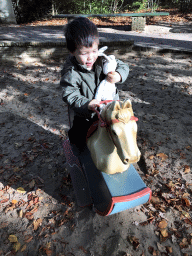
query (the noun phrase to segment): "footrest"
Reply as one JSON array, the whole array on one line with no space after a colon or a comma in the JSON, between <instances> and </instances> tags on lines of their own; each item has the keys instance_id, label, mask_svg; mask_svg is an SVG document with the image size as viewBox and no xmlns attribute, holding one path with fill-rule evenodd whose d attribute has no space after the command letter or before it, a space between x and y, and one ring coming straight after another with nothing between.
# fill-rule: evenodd
<instances>
[{"instance_id":1,"label":"footrest","mask_svg":"<svg viewBox=\"0 0 192 256\"><path fill-rule=\"evenodd\" d=\"M110 214L114 214L125 210L145 203L149 201L152 193L150 188L147 187L136 170L133 165L129 165L131 166L124 172L111 175L105 174L107 173L102 173L102 174L110 192L112 197L112 203L111 208L108 213L108 215Z\"/></svg>"}]
</instances>

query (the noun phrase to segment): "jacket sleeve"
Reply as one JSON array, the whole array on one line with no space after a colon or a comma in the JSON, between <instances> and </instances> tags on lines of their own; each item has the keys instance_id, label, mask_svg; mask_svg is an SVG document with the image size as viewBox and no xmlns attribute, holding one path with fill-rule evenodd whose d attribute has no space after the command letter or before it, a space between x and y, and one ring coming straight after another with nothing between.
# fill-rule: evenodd
<instances>
[{"instance_id":1,"label":"jacket sleeve","mask_svg":"<svg viewBox=\"0 0 192 256\"><path fill-rule=\"evenodd\" d=\"M70 69L65 72L65 74L63 71L62 76L60 82L61 87L62 85L63 91L62 97L64 101L65 102L66 102L69 107L79 116L87 118L90 118L92 113L93 112L88 109L88 105L90 101L90 100L83 96L81 94L80 90L80 86L81 80L77 73L72 69Z\"/></svg>"},{"instance_id":2,"label":"jacket sleeve","mask_svg":"<svg viewBox=\"0 0 192 256\"><path fill-rule=\"evenodd\" d=\"M118 83L124 83L126 80L129 74L129 66L122 61L117 59L116 58L117 64L116 72L118 72L121 76L122 79L121 82Z\"/></svg>"}]
</instances>

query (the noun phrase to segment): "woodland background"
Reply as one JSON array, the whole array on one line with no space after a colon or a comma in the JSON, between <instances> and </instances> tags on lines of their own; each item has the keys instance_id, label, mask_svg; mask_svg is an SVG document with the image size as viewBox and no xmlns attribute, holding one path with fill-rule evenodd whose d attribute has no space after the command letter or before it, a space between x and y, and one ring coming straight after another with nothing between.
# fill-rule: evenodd
<instances>
[{"instance_id":1,"label":"woodland background","mask_svg":"<svg viewBox=\"0 0 192 256\"><path fill-rule=\"evenodd\" d=\"M14 10L17 22L19 24L30 22L43 19L49 19L52 15L66 13L77 13L88 14L90 13L95 14L125 12L142 12L157 11L162 9L166 9L177 8L179 12L183 13L187 13L191 12L192 8L192 0L135 0L137 1L131 0L40 0L12 0Z\"/></svg>"}]
</instances>

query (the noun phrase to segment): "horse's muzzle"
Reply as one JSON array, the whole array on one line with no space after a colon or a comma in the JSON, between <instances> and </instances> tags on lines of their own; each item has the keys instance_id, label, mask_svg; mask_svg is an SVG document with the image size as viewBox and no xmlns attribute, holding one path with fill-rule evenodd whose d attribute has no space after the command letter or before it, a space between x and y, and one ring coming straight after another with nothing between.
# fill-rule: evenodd
<instances>
[{"instance_id":1,"label":"horse's muzzle","mask_svg":"<svg viewBox=\"0 0 192 256\"><path fill-rule=\"evenodd\" d=\"M123 161L124 165L125 164L135 163L139 161L141 154L139 150L138 151L136 155L132 155L124 158Z\"/></svg>"}]
</instances>

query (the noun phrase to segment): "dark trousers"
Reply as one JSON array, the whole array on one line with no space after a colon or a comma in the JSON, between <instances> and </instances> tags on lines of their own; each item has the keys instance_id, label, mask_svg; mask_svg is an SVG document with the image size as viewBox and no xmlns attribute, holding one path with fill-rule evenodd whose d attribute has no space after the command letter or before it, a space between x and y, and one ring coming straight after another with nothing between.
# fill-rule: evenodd
<instances>
[{"instance_id":1,"label":"dark trousers","mask_svg":"<svg viewBox=\"0 0 192 256\"><path fill-rule=\"evenodd\" d=\"M69 139L71 143L76 145L80 150L84 148L86 144L86 137L88 130L93 122L94 122L99 119L98 118L96 114L94 117L89 120L86 119L81 117L75 116L73 121L73 125L71 129L68 132Z\"/></svg>"}]
</instances>

